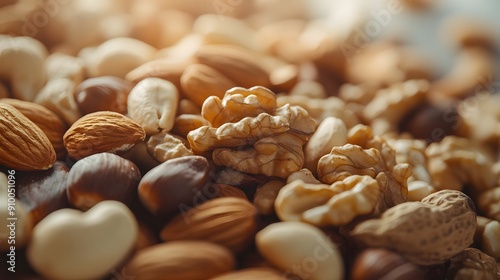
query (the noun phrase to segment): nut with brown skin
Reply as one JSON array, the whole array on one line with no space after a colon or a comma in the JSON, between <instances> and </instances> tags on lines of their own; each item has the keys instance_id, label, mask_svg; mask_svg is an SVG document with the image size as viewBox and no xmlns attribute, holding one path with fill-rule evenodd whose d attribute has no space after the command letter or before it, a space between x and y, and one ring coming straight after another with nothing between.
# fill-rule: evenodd
<instances>
[{"instance_id":1,"label":"nut with brown skin","mask_svg":"<svg viewBox=\"0 0 500 280\"><path fill-rule=\"evenodd\" d=\"M152 213L158 216L166 217L172 214L176 211L189 207L192 203L196 195L205 185L209 179L210 166L206 158L199 156L186 156L180 158L172 159L165 162L152 169L142 177L138 188L139 198L144 206Z\"/></svg>"},{"instance_id":2,"label":"nut with brown skin","mask_svg":"<svg viewBox=\"0 0 500 280\"><path fill-rule=\"evenodd\" d=\"M99 111L112 111L123 114L127 113L127 98L132 88L132 83L117 77L107 76L103 76L101 77L91 78L84 81L78 85L74 93L74 98L82 114L87 114Z\"/></svg>"},{"instance_id":3,"label":"nut with brown skin","mask_svg":"<svg viewBox=\"0 0 500 280\"><path fill-rule=\"evenodd\" d=\"M409 280L419 280L423 279L423 271L416 265L406 260L397 253L384 249L379 248L377 249L368 249L364 251L357 257L352 269L352 280L398 280L402 279Z\"/></svg>"},{"instance_id":4,"label":"nut with brown skin","mask_svg":"<svg viewBox=\"0 0 500 280\"><path fill-rule=\"evenodd\" d=\"M246 268L248 269L243 269L221 275L209 280L232 280L236 279L241 280L254 280L258 279L263 280L283 280L287 279L283 274L283 273L279 271L272 268Z\"/></svg>"},{"instance_id":5,"label":"nut with brown skin","mask_svg":"<svg viewBox=\"0 0 500 280\"><path fill-rule=\"evenodd\" d=\"M450 259L450 266L447 271L446 275L446 279L459 280L479 279L484 280L495 280L500 278L500 270L494 258L474 248L466 248L465 250Z\"/></svg>"},{"instance_id":6,"label":"nut with brown skin","mask_svg":"<svg viewBox=\"0 0 500 280\"><path fill-rule=\"evenodd\" d=\"M164 241L181 240L202 240L212 242L224 246L234 252L237 253L242 251L250 245L254 238L257 226L256 219L257 210L254 205L245 199L234 197L224 197L210 200L186 211L181 213L166 225L161 232L161 237Z\"/></svg>"},{"instance_id":7,"label":"nut with brown skin","mask_svg":"<svg viewBox=\"0 0 500 280\"><path fill-rule=\"evenodd\" d=\"M135 164L117 155L109 153L99 153L87 157L75 163L69 172L67 179L67 192L68 200L71 204L79 209L86 211L98 203L104 200L116 200L128 205L132 203L137 194L136 190L140 180L141 175L139 170Z\"/></svg>"}]
</instances>

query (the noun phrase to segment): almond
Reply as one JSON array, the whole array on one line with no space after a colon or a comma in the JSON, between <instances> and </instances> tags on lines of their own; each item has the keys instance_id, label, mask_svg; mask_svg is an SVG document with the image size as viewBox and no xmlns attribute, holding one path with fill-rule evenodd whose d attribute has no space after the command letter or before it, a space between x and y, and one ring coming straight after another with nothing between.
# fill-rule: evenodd
<instances>
[{"instance_id":1,"label":"almond","mask_svg":"<svg viewBox=\"0 0 500 280\"><path fill-rule=\"evenodd\" d=\"M63 120L54 113L41 105L31 102L24 101L16 99L7 98L3 99L0 99L0 102L11 105L38 126L44 133L52 144L57 154L57 158L63 158L66 154L63 142L63 136L67 128Z\"/></svg>"},{"instance_id":2,"label":"almond","mask_svg":"<svg viewBox=\"0 0 500 280\"><path fill-rule=\"evenodd\" d=\"M64 135L63 140L66 148L70 157L74 159L80 159L93 154L104 152L116 153L128 151L136 144L145 139L145 131L139 124L119 113L108 111L98 111L84 116L74 123Z\"/></svg>"},{"instance_id":3,"label":"almond","mask_svg":"<svg viewBox=\"0 0 500 280\"><path fill-rule=\"evenodd\" d=\"M283 280L287 279L286 273L281 273L275 269L269 268L263 268L259 267L257 268L249 268L227 273L210 279L211 280L235 280L233 279L242 280Z\"/></svg>"},{"instance_id":4,"label":"almond","mask_svg":"<svg viewBox=\"0 0 500 280\"><path fill-rule=\"evenodd\" d=\"M247 197L244 191L236 187L230 185L224 184L214 184L214 188L217 195L217 197L237 197L245 199L247 199Z\"/></svg>"},{"instance_id":5,"label":"almond","mask_svg":"<svg viewBox=\"0 0 500 280\"><path fill-rule=\"evenodd\" d=\"M209 279L218 275L226 273L232 270L235 264L234 258L230 251L223 247L212 243L200 241L174 241L148 247L137 252L135 256L131 259L125 267L124 271L127 275L131 275L137 280L161 280L165 279L186 280L202 280Z\"/></svg>"},{"instance_id":6,"label":"almond","mask_svg":"<svg viewBox=\"0 0 500 280\"><path fill-rule=\"evenodd\" d=\"M210 200L187 211L179 215L164 227L161 233L161 238L166 241L175 240L201 240L208 241L225 246L234 252L240 252L248 246L255 236L256 224L256 208L247 200L242 198L232 197L223 197Z\"/></svg>"},{"instance_id":7,"label":"almond","mask_svg":"<svg viewBox=\"0 0 500 280\"><path fill-rule=\"evenodd\" d=\"M218 46L204 46L197 52L196 57L198 62L214 68L233 81L236 82L237 86L248 88L256 86L270 87L270 82L269 73L265 70L263 66L257 62L262 60L258 55L247 50L237 47L216 45Z\"/></svg>"},{"instance_id":8,"label":"almond","mask_svg":"<svg viewBox=\"0 0 500 280\"><path fill-rule=\"evenodd\" d=\"M45 170L50 168L56 160L56 153L50 141L40 128L12 106L4 103L0 103L0 165L19 170Z\"/></svg>"},{"instance_id":9,"label":"almond","mask_svg":"<svg viewBox=\"0 0 500 280\"><path fill-rule=\"evenodd\" d=\"M186 97L187 97L197 105L201 107L206 99L211 96L216 96L222 99L226 91L236 86L236 83L231 80L223 74L212 67L201 64L193 64L188 66L181 77L181 87Z\"/></svg>"}]
</instances>

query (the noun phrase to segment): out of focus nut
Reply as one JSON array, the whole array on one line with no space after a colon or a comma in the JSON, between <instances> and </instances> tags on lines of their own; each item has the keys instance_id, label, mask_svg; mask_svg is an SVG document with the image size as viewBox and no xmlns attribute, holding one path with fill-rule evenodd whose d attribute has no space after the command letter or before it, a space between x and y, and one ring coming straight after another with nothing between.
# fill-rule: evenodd
<instances>
[{"instance_id":1,"label":"out of focus nut","mask_svg":"<svg viewBox=\"0 0 500 280\"><path fill-rule=\"evenodd\" d=\"M158 216L166 217L172 214L177 210L182 210L190 207L197 193L205 186L209 179L210 166L206 158L199 156L185 156L178 158L169 160L152 169L143 176L139 184L138 191L139 197L143 205L152 213Z\"/></svg>"},{"instance_id":2,"label":"out of focus nut","mask_svg":"<svg viewBox=\"0 0 500 280\"><path fill-rule=\"evenodd\" d=\"M375 209L379 202L380 191L377 181L369 176L352 175L346 178L341 181L337 181L331 185L321 184L310 184L305 183L301 180L295 180L283 187L280 191L276 199L275 204L276 213L281 220L288 221L302 221L314 224L319 226L332 225L337 226L347 224L356 217L372 213Z\"/></svg>"},{"instance_id":3,"label":"out of focus nut","mask_svg":"<svg viewBox=\"0 0 500 280\"><path fill-rule=\"evenodd\" d=\"M482 241L482 250L487 254L497 259L500 259L500 221L495 220L488 223L485 227L483 232Z\"/></svg>"},{"instance_id":4,"label":"out of focus nut","mask_svg":"<svg viewBox=\"0 0 500 280\"><path fill-rule=\"evenodd\" d=\"M63 140L69 156L74 159L80 159L90 155L103 152L118 153L128 151L136 144L144 140L145 134L143 128L132 120L118 113L109 111L100 111L86 115L73 124L64 135Z\"/></svg>"},{"instance_id":5,"label":"out of focus nut","mask_svg":"<svg viewBox=\"0 0 500 280\"><path fill-rule=\"evenodd\" d=\"M36 97L34 102L39 104L49 109L65 121L69 126L75 122L80 118L81 114L73 94L77 85L73 81L65 78L49 80L46 85L41 90Z\"/></svg>"},{"instance_id":6,"label":"out of focus nut","mask_svg":"<svg viewBox=\"0 0 500 280\"><path fill-rule=\"evenodd\" d=\"M257 208L246 199L234 197L222 197L213 199L192 208L187 211L180 214L168 223L162 230L160 235L163 240L169 242L173 240L203 240L221 245L236 253L240 252L247 248L253 241L257 225L256 220Z\"/></svg>"},{"instance_id":7,"label":"out of focus nut","mask_svg":"<svg viewBox=\"0 0 500 280\"><path fill-rule=\"evenodd\" d=\"M103 201L85 213L72 209L62 209L52 213L37 224L33 231L33 236L27 250L27 257L30 264L37 272L45 278L56 279L95 279L105 277L111 269L123 262L134 247L138 229L137 223L133 214L125 205L116 201Z\"/></svg>"},{"instance_id":8,"label":"out of focus nut","mask_svg":"<svg viewBox=\"0 0 500 280\"><path fill-rule=\"evenodd\" d=\"M138 279L166 279L205 280L228 272L234 269L235 263L234 257L229 250L219 245L203 241L172 241L148 247L137 252L133 257L126 265L123 271L130 275L136 276Z\"/></svg>"},{"instance_id":9,"label":"out of focus nut","mask_svg":"<svg viewBox=\"0 0 500 280\"><path fill-rule=\"evenodd\" d=\"M236 279L241 280L253 280L257 279L264 280L282 280L286 279L281 272L272 268L254 268L248 268L239 270L232 272L226 273L209 280L232 280Z\"/></svg>"},{"instance_id":10,"label":"out of focus nut","mask_svg":"<svg viewBox=\"0 0 500 280\"><path fill-rule=\"evenodd\" d=\"M101 77L91 78L86 80L79 84L74 93L74 98L82 114L87 114L99 111L112 111L123 114L127 113L127 98L132 88L132 84L123 79L111 76L103 76Z\"/></svg>"},{"instance_id":11,"label":"out of focus nut","mask_svg":"<svg viewBox=\"0 0 500 280\"><path fill-rule=\"evenodd\" d=\"M128 97L128 112L131 118L141 125L148 135L157 133L161 130L170 131L174 124L179 97L179 95L175 85L168 81L157 78L146 78L140 82L133 88Z\"/></svg>"},{"instance_id":12,"label":"out of focus nut","mask_svg":"<svg viewBox=\"0 0 500 280\"><path fill-rule=\"evenodd\" d=\"M450 259L450 265L447 271L446 279L461 280L477 279L492 280L498 279L500 275L500 271L494 258L474 248L467 248L460 253Z\"/></svg>"},{"instance_id":13,"label":"out of focus nut","mask_svg":"<svg viewBox=\"0 0 500 280\"><path fill-rule=\"evenodd\" d=\"M52 53L46 58L45 62L45 68L47 75L47 80L57 79L61 78L65 78L71 80L77 85L81 83L84 79L86 74L85 71L85 66L83 60L77 57L76 57L62 53Z\"/></svg>"},{"instance_id":14,"label":"out of focus nut","mask_svg":"<svg viewBox=\"0 0 500 280\"><path fill-rule=\"evenodd\" d=\"M257 189L254 196L253 202L255 206L258 210L260 214L265 215L270 215L274 213L274 209L275 201L277 197L280 190L285 184L284 182L277 180L272 180L260 186Z\"/></svg>"},{"instance_id":15,"label":"out of focus nut","mask_svg":"<svg viewBox=\"0 0 500 280\"><path fill-rule=\"evenodd\" d=\"M314 226L299 222L278 222L270 225L257 233L256 240L256 244L259 251L269 262L284 271L287 277L296 272L301 279L322 280L338 280L343 279L344 273L342 258L336 247L321 230ZM312 262L314 264L315 270L309 269Z\"/></svg>"},{"instance_id":16,"label":"out of focus nut","mask_svg":"<svg viewBox=\"0 0 500 280\"><path fill-rule=\"evenodd\" d=\"M84 158L75 163L69 172L67 179L67 194L69 202L74 206L84 211L88 210L98 203L104 200L116 200L130 206L137 194L136 190L140 180L141 175L139 170L135 164L117 155L109 153L99 153Z\"/></svg>"},{"instance_id":17,"label":"out of focus nut","mask_svg":"<svg viewBox=\"0 0 500 280\"><path fill-rule=\"evenodd\" d=\"M461 192L453 190L442 190L426 197L420 202L407 202L399 204L389 209L378 219L364 221L358 224L351 233L354 240L371 247L382 247L395 250L408 260L419 265L429 265L441 263L459 253L472 244L476 226L476 217L474 205L471 199Z\"/></svg>"},{"instance_id":18,"label":"out of focus nut","mask_svg":"<svg viewBox=\"0 0 500 280\"><path fill-rule=\"evenodd\" d=\"M490 218L495 220L500 221L500 186L492 189L485 191L479 194L477 205L480 210L485 213L486 216Z\"/></svg>"},{"instance_id":19,"label":"out of focus nut","mask_svg":"<svg viewBox=\"0 0 500 280\"><path fill-rule=\"evenodd\" d=\"M393 280L405 279L412 280L419 280L424 279L423 271L416 265L406 260L397 253L385 249L380 248L376 249L368 249L364 251L357 257L352 269L352 280L378 280L376 279Z\"/></svg>"}]
</instances>

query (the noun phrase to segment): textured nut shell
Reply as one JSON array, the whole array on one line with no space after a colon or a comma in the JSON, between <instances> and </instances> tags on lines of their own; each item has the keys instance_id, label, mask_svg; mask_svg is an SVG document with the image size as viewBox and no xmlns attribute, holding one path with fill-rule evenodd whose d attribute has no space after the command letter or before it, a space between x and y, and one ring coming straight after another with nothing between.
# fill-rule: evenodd
<instances>
[{"instance_id":1,"label":"textured nut shell","mask_svg":"<svg viewBox=\"0 0 500 280\"><path fill-rule=\"evenodd\" d=\"M225 197L214 199L206 202L189 210L185 213L181 213L164 227L161 233L161 238L166 241L175 240L202 240L212 242L226 247L234 252L239 252L247 247L250 243L254 236L256 227L256 209L248 200L235 197Z\"/></svg>"},{"instance_id":2,"label":"textured nut shell","mask_svg":"<svg viewBox=\"0 0 500 280\"><path fill-rule=\"evenodd\" d=\"M148 153L160 162L164 162L168 160L184 156L188 156L193 155L193 152L186 147L184 143L181 139L177 138L172 135L163 131L153 135L148 139L147 146ZM184 140L186 143L188 141Z\"/></svg>"},{"instance_id":3,"label":"textured nut shell","mask_svg":"<svg viewBox=\"0 0 500 280\"><path fill-rule=\"evenodd\" d=\"M493 257L490 256L475 248L466 248L465 250L450 259L450 265L447 271L446 279L461 280L481 279L482 280L498 280L500 276L500 268Z\"/></svg>"},{"instance_id":4,"label":"textured nut shell","mask_svg":"<svg viewBox=\"0 0 500 280\"><path fill-rule=\"evenodd\" d=\"M407 259L419 265L429 265L441 263L465 249L472 243L476 227L476 216L474 207L471 199L461 192L452 190L444 190L432 194L426 197L420 202L406 202L395 206L384 212L381 218L368 220L357 225L351 233L352 237L363 244L373 247L382 247L394 249Z\"/></svg>"},{"instance_id":5,"label":"textured nut shell","mask_svg":"<svg viewBox=\"0 0 500 280\"><path fill-rule=\"evenodd\" d=\"M209 66L217 70L236 83L237 86L246 87L261 86L266 87L270 86L269 74L264 69L257 61L260 61L259 56L249 51L242 48L230 46L203 46L196 54L196 59L201 63Z\"/></svg>"},{"instance_id":6,"label":"textured nut shell","mask_svg":"<svg viewBox=\"0 0 500 280\"><path fill-rule=\"evenodd\" d=\"M210 279L211 280L236 280L234 279L241 280L276 280L287 279L281 272L271 268L248 268L224 274Z\"/></svg>"},{"instance_id":7,"label":"textured nut shell","mask_svg":"<svg viewBox=\"0 0 500 280\"><path fill-rule=\"evenodd\" d=\"M50 141L41 129L11 105L0 103L0 164L12 169L23 170L44 170L50 168L56 160L56 153Z\"/></svg>"},{"instance_id":8,"label":"textured nut shell","mask_svg":"<svg viewBox=\"0 0 500 280\"><path fill-rule=\"evenodd\" d=\"M105 111L101 111L86 115L73 124L70 128L64 135L64 143L70 157L76 159L80 159L90 155L102 152L122 152L128 150L136 144L144 140L145 134L143 128L132 120L116 112Z\"/></svg>"},{"instance_id":9,"label":"textured nut shell","mask_svg":"<svg viewBox=\"0 0 500 280\"><path fill-rule=\"evenodd\" d=\"M35 103L14 99L0 99L0 102L9 104L18 110L25 116L38 126L44 133L52 144L57 154L58 158L62 158L66 153L63 142L63 136L67 128L63 120L51 111L40 105Z\"/></svg>"},{"instance_id":10,"label":"textured nut shell","mask_svg":"<svg viewBox=\"0 0 500 280\"><path fill-rule=\"evenodd\" d=\"M28 259L33 268L45 278L66 280L77 279L95 279L104 277L116 266L124 260L134 247L138 231L137 223L133 214L126 206L119 202L113 201L105 201L98 204L85 213L72 209L62 209L52 213L44 219L34 228L33 235L27 251Z\"/></svg>"},{"instance_id":11,"label":"textured nut shell","mask_svg":"<svg viewBox=\"0 0 500 280\"><path fill-rule=\"evenodd\" d=\"M165 279L188 280L204 280L231 271L236 263L230 251L223 247L212 243L200 241L173 241L149 247L138 252L135 255L126 265L125 270L127 274L135 276L137 280L161 280Z\"/></svg>"}]
</instances>

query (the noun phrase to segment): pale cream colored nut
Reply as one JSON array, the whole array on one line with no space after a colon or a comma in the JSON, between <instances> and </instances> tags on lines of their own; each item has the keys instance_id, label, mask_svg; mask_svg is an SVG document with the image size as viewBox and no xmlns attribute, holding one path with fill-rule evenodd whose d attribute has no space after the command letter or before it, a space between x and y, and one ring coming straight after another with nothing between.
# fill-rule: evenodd
<instances>
[{"instance_id":1,"label":"pale cream colored nut","mask_svg":"<svg viewBox=\"0 0 500 280\"><path fill-rule=\"evenodd\" d=\"M412 171L412 175L409 179L409 181L413 181L413 180L426 182L431 184L431 177L427 168L428 163L427 160L427 156L425 152L427 144L423 140L411 139L387 139L387 143L393 148L396 154L396 161L399 163L408 163L410 166Z\"/></svg>"},{"instance_id":2,"label":"pale cream colored nut","mask_svg":"<svg viewBox=\"0 0 500 280\"><path fill-rule=\"evenodd\" d=\"M228 249L216 244L203 241L171 241L148 247L137 252L130 261L126 264L122 275L133 276L138 279L165 279L204 280L229 272L234 269L235 263L234 257Z\"/></svg>"},{"instance_id":3,"label":"pale cream colored nut","mask_svg":"<svg viewBox=\"0 0 500 280\"><path fill-rule=\"evenodd\" d=\"M103 76L114 76L124 78L130 71L143 64L153 59L156 52L155 48L141 41L132 38L120 37L108 40L97 47L89 55L89 59L87 62L89 75L92 77Z\"/></svg>"},{"instance_id":4,"label":"pale cream colored nut","mask_svg":"<svg viewBox=\"0 0 500 280\"><path fill-rule=\"evenodd\" d=\"M233 88L227 91L222 99L215 97L209 97L202 106L202 116L211 123L212 127L219 127L226 123L238 122L239 121L246 117L256 117L262 113L267 113L271 114L277 108L276 99L276 95L268 89L260 86L256 86L249 89L239 87Z\"/></svg>"},{"instance_id":5,"label":"pale cream colored nut","mask_svg":"<svg viewBox=\"0 0 500 280\"><path fill-rule=\"evenodd\" d=\"M362 105L365 105L371 102L377 93L378 88L376 85L365 83L354 85L355 84L344 83L339 89L338 96L343 100L348 103L354 103Z\"/></svg>"},{"instance_id":6,"label":"pale cream colored nut","mask_svg":"<svg viewBox=\"0 0 500 280\"><path fill-rule=\"evenodd\" d=\"M420 201L425 197L437 191L437 189L436 189L427 182L425 181L409 181L408 184L408 201Z\"/></svg>"},{"instance_id":7,"label":"pale cream colored nut","mask_svg":"<svg viewBox=\"0 0 500 280\"><path fill-rule=\"evenodd\" d=\"M377 181L369 176L352 175L341 181L337 181L331 185L321 184L307 184L300 180L296 180L284 186L280 191L276 199L275 204L276 213L281 220L286 221L302 221L321 226L331 225L338 226L346 224L352 221L356 217L372 213L379 202L380 191Z\"/></svg>"},{"instance_id":8,"label":"pale cream colored nut","mask_svg":"<svg viewBox=\"0 0 500 280\"><path fill-rule=\"evenodd\" d=\"M33 221L29 213L26 209L23 203L15 198L16 178L17 175L14 170L9 170L7 174L0 172L0 217L6 224L6 226L0 227L0 251L4 252L5 251L9 253L11 249L11 245L18 249L24 247L30 239L32 233Z\"/></svg>"},{"instance_id":9,"label":"pale cream colored nut","mask_svg":"<svg viewBox=\"0 0 500 280\"><path fill-rule=\"evenodd\" d=\"M342 146L333 148L330 154L323 156L318 163L318 173L320 180L325 183L331 184L337 181L342 180L352 175L367 175L377 180L381 194L379 201L376 207L376 213L381 212L397 204L407 201L407 181L412 172L407 164L399 164L391 166L379 150L374 148L364 149L360 146L349 144ZM389 157L389 161L394 161L394 157Z\"/></svg>"},{"instance_id":10,"label":"pale cream colored nut","mask_svg":"<svg viewBox=\"0 0 500 280\"><path fill-rule=\"evenodd\" d=\"M315 226L300 222L278 222L270 225L257 233L256 240L256 244L259 251L269 262L285 272L283 276L290 277L293 273L302 279L321 280L338 280L343 279L344 273L343 260L335 245L329 240L328 236Z\"/></svg>"},{"instance_id":11,"label":"pale cream colored nut","mask_svg":"<svg viewBox=\"0 0 500 280\"><path fill-rule=\"evenodd\" d=\"M269 87L270 85L269 74L262 65L260 55L247 49L235 46L223 45L206 45L201 47L195 55L196 60L200 63L207 65L217 70L234 82L239 86L247 88L256 86Z\"/></svg>"},{"instance_id":12,"label":"pale cream colored nut","mask_svg":"<svg viewBox=\"0 0 500 280\"><path fill-rule=\"evenodd\" d=\"M186 147L185 143L178 138L170 134L165 131L152 135L147 142L149 154L153 156L153 157L160 162L164 162L170 159L186 156L193 155L193 152Z\"/></svg>"},{"instance_id":13,"label":"pale cream colored nut","mask_svg":"<svg viewBox=\"0 0 500 280\"><path fill-rule=\"evenodd\" d=\"M282 181L276 180L272 180L260 186L257 189L254 196L253 202L260 214L265 215L270 215L274 213L274 209L275 201L281 188L286 184Z\"/></svg>"},{"instance_id":14,"label":"pale cream colored nut","mask_svg":"<svg viewBox=\"0 0 500 280\"><path fill-rule=\"evenodd\" d=\"M51 53L45 61L45 68L47 75L47 80L57 79L62 78L68 79L72 81L77 85L81 83L85 79L86 73L84 62L81 58L76 57L62 53Z\"/></svg>"},{"instance_id":15,"label":"pale cream colored nut","mask_svg":"<svg viewBox=\"0 0 500 280\"><path fill-rule=\"evenodd\" d=\"M449 267L447 268L446 279L461 280L479 279L490 280L494 280L499 279L500 273L500 268L493 257L490 256L475 248L466 248L465 250L450 259Z\"/></svg>"},{"instance_id":16,"label":"pale cream colored nut","mask_svg":"<svg viewBox=\"0 0 500 280\"><path fill-rule=\"evenodd\" d=\"M424 102L430 86L428 81L424 80L410 80L405 82L394 84L387 88L379 90L373 100L367 104L363 112L364 120L373 123L374 120L378 119L382 119L390 125L389 127L385 127L374 130L375 134L380 135L390 132L397 132L399 123L406 114Z\"/></svg>"},{"instance_id":17,"label":"pale cream colored nut","mask_svg":"<svg viewBox=\"0 0 500 280\"><path fill-rule=\"evenodd\" d=\"M481 48L473 47L471 48L462 49L455 60L452 70L439 80L433 82L431 89L433 96L462 99L475 93L478 88L484 87L484 80L480 77L490 77L494 71L494 64L491 59L491 53L488 51Z\"/></svg>"},{"instance_id":18,"label":"pale cream colored nut","mask_svg":"<svg viewBox=\"0 0 500 280\"><path fill-rule=\"evenodd\" d=\"M33 236L27 250L27 258L32 267L45 278L56 279L95 279L105 277L109 271L126 259L129 253L133 250L138 232L138 227L133 213L122 203L115 201L102 201L85 213L72 209L61 209L50 214L37 224L33 231Z\"/></svg>"},{"instance_id":19,"label":"pale cream colored nut","mask_svg":"<svg viewBox=\"0 0 500 280\"><path fill-rule=\"evenodd\" d=\"M39 104L49 109L65 121L69 126L75 122L80 118L81 114L73 95L77 85L71 80L64 78L54 79L49 81L37 95L34 102Z\"/></svg>"},{"instance_id":20,"label":"pale cream colored nut","mask_svg":"<svg viewBox=\"0 0 500 280\"><path fill-rule=\"evenodd\" d=\"M206 99L211 96L215 96L221 98L223 98L227 90L237 86L237 84L215 69L209 66L201 64L190 64L184 71L180 79L181 87L184 95L196 104L196 105L201 107Z\"/></svg>"},{"instance_id":21,"label":"pale cream colored nut","mask_svg":"<svg viewBox=\"0 0 500 280\"><path fill-rule=\"evenodd\" d=\"M291 64L284 65L278 66L271 71L270 75L270 79L271 85L279 91L284 92L290 92L296 85L299 79L299 67L295 65ZM315 93L318 91L312 91Z\"/></svg>"},{"instance_id":22,"label":"pale cream colored nut","mask_svg":"<svg viewBox=\"0 0 500 280\"><path fill-rule=\"evenodd\" d=\"M193 130L197 129L203 126L209 126L210 124L209 122L200 115L192 114L180 114L175 118L174 125L172 132L183 137L187 137L188 133Z\"/></svg>"},{"instance_id":23,"label":"pale cream colored nut","mask_svg":"<svg viewBox=\"0 0 500 280\"><path fill-rule=\"evenodd\" d=\"M40 42L30 37L16 37L2 36L0 39L0 79L8 81L11 89L12 97L26 101L33 101L46 82L46 75L44 67L44 61L48 54L46 47Z\"/></svg>"},{"instance_id":24,"label":"pale cream colored nut","mask_svg":"<svg viewBox=\"0 0 500 280\"><path fill-rule=\"evenodd\" d=\"M239 19L221 14L217 14L205 14L198 17L194 22L192 27L192 31L200 35L204 43L208 45L222 45L226 44L239 46L257 52L263 51L261 45L256 36L256 32L244 21Z\"/></svg>"},{"instance_id":25,"label":"pale cream colored nut","mask_svg":"<svg viewBox=\"0 0 500 280\"><path fill-rule=\"evenodd\" d=\"M325 99L321 98L312 98L301 95L282 95L277 97L277 106L282 106L288 104L299 106L307 110L309 113L316 121L321 122L326 118L332 116L343 120L347 128L351 128L360 122L358 118L354 112L347 108L345 102L337 97L329 97Z\"/></svg>"},{"instance_id":26,"label":"pale cream colored nut","mask_svg":"<svg viewBox=\"0 0 500 280\"><path fill-rule=\"evenodd\" d=\"M490 154L474 143L471 140L454 136L448 136L438 143L432 143L426 150L426 154L429 160L428 169L432 179L432 185L438 189L450 189L461 190L464 184L468 184L474 189L480 192L493 188L497 185L499 174L496 174L493 168L493 160Z\"/></svg>"},{"instance_id":27,"label":"pale cream colored nut","mask_svg":"<svg viewBox=\"0 0 500 280\"><path fill-rule=\"evenodd\" d=\"M500 187L497 187L483 192L479 195L477 203L478 208L488 217L495 220L500 221Z\"/></svg>"},{"instance_id":28,"label":"pale cream colored nut","mask_svg":"<svg viewBox=\"0 0 500 280\"><path fill-rule=\"evenodd\" d=\"M159 58L161 59L156 59L143 64L132 70L125 76L125 79L135 84L139 83L141 81L146 78L153 77L160 78L171 82L175 85L177 89L181 89L180 79L182 74L189 63L184 61L180 62L171 61L171 60L163 58Z\"/></svg>"},{"instance_id":29,"label":"pale cream colored nut","mask_svg":"<svg viewBox=\"0 0 500 280\"><path fill-rule=\"evenodd\" d=\"M173 63L177 63L187 65L191 62L195 62L195 55L200 49L203 45L202 39L200 35L195 33L190 33L171 46L160 50L155 54L155 59L165 59Z\"/></svg>"},{"instance_id":30,"label":"pale cream colored nut","mask_svg":"<svg viewBox=\"0 0 500 280\"><path fill-rule=\"evenodd\" d=\"M342 120L334 117L328 117L322 121L314 133L304 147L305 162L304 167L316 173L319 159L330 152L333 147L338 146L342 146L347 143L347 128Z\"/></svg>"},{"instance_id":31,"label":"pale cream colored nut","mask_svg":"<svg viewBox=\"0 0 500 280\"><path fill-rule=\"evenodd\" d=\"M132 119L138 123L143 127L147 134L153 134L157 133L161 130L170 131L174 124L179 97L177 89L171 82L157 78L146 78L140 82L133 88L128 97L127 108L128 106L128 113Z\"/></svg>"},{"instance_id":32,"label":"pale cream colored nut","mask_svg":"<svg viewBox=\"0 0 500 280\"><path fill-rule=\"evenodd\" d=\"M495 90L494 88L488 88L487 90L478 92L474 95L460 102L457 106L457 110L462 120L467 128L467 138L471 138L480 142L481 143L494 143L500 139L500 95L494 94ZM481 81L484 83L492 83L492 81L485 78Z\"/></svg>"},{"instance_id":33,"label":"pale cream colored nut","mask_svg":"<svg viewBox=\"0 0 500 280\"><path fill-rule=\"evenodd\" d=\"M296 45L297 41L305 27L307 22L300 17L287 19L269 22L263 25L257 30L257 34L259 41L263 46L267 53L280 57L287 61L294 62L304 61L303 50ZM288 6L287 10L289 10Z\"/></svg>"},{"instance_id":34,"label":"pale cream colored nut","mask_svg":"<svg viewBox=\"0 0 500 280\"><path fill-rule=\"evenodd\" d=\"M370 247L382 247L392 249L398 252L411 262L421 265L429 265L441 263L460 252L472 244L476 226L476 216L472 200L461 192L453 190L442 190L426 197L420 202L407 202L399 204L389 209L378 219L367 220L358 224L350 234L354 240Z\"/></svg>"},{"instance_id":35,"label":"pale cream colored nut","mask_svg":"<svg viewBox=\"0 0 500 280\"><path fill-rule=\"evenodd\" d=\"M290 90L289 95L292 96L305 96L310 98L319 99L326 99L327 97L328 96L324 87L321 83L317 81L308 80L304 80L299 82Z\"/></svg>"},{"instance_id":36,"label":"pale cream colored nut","mask_svg":"<svg viewBox=\"0 0 500 280\"><path fill-rule=\"evenodd\" d=\"M500 221L495 220L490 222L485 226L482 237L482 250L489 255L497 259L500 259Z\"/></svg>"},{"instance_id":37,"label":"pale cream colored nut","mask_svg":"<svg viewBox=\"0 0 500 280\"><path fill-rule=\"evenodd\" d=\"M290 184L292 182L296 180L301 180L305 183L310 184L321 184L321 182L315 178L315 177L312 172L308 169L304 168L300 170L289 175L287 179L286 184Z\"/></svg>"}]
</instances>

